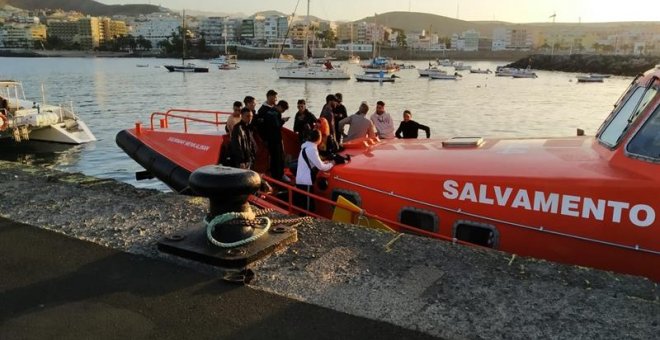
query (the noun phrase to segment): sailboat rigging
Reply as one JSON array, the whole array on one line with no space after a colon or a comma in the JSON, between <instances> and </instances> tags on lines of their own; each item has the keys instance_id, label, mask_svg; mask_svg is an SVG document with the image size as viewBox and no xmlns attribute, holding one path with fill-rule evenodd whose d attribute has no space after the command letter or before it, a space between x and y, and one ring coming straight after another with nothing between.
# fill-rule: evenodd
<instances>
[{"instance_id":1,"label":"sailboat rigging","mask_svg":"<svg viewBox=\"0 0 660 340\"><path fill-rule=\"evenodd\" d=\"M182 28L182 32L181 36L182 40L182 61L181 65L165 65L164 67L170 72L179 72L202 73L206 73L209 71L208 67L197 67L194 63L185 63L186 57L186 29L185 14L185 10L183 11Z\"/></svg>"},{"instance_id":2,"label":"sailboat rigging","mask_svg":"<svg viewBox=\"0 0 660 340\"><path fill-rule=\"evenodd\" d=\"M355 23L351 22L350 27L350 54L348 59L348 63L353 64L359 64L360 62L360 58L359 56L354 54L353 50L354 48L353 43L354 45L353 34L353 28L354 24Z\"/></svg>"},{"instance_id":3,"label":"sailboat rigging","mask_svg":"<svg viewBox=\"0 0 660 340\"><path fill-rule=\"evenodd\" d=\"M210 63L214 64L218 64L218 68L221 70L234 70L238 68L237 54L229 54L228 50L227 39L227 24L225 21L223 30L224 42L224 55L222 55L217 58L213 59Z\"/></svg>"},{"instance_id":4,"label":"sailboat rigging","mask_svg":"<svg viewBox=\"0 0 660 340\"><path fill-rule=\"evenodd\" d=\"M328 80L346 80L350 79L350 75L346 71L339 67L334 67L329 61L322 65L316 64L311 59L309 51L308 30L310 25L309 14L309 8L310 0L307 0L307 9L305 34L305 38L303 48L303 62L298 65L291 64L289 66L276 69L277 74L280 79L305 79Z\"/></svg>"}]
</instances>

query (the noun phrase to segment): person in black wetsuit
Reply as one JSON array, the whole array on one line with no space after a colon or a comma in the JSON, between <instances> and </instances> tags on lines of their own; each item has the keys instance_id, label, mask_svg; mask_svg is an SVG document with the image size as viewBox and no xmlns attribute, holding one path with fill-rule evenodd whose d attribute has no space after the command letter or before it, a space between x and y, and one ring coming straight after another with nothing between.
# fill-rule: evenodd
<instances>
[{"instance_id":1,"label":"person in black wetsuit","mask_svg":"<svg viewBox=\"0 0 660 340\"><path fill-rule=\"evenodd\" d=\"M430 138L430 128L427 126L418 123L412 120L412 113L408 110L403 111L403 120L398 128L395 133L397 138L410 138L414 139L418 138L418 130L424 130L426 133L426 138Z\"/></svg>"}]
</instances>

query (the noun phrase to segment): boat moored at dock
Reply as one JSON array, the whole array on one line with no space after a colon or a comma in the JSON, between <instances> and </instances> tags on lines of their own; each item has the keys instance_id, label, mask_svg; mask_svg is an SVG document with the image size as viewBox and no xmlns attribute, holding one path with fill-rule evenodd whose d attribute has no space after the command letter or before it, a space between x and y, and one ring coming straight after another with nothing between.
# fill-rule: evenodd
<instances>
[{"instance_id":1,"label":"boat moored at dock","mask_svg":"<svg viewBox=\"0 0 660 340\"><path fill-rule=\"evenodd\" d=\"M252 197L251 202L258 205L278 208L282 211L332 218L340 195L358 208L351 210L355 224L365 217L374 218L396 230L454 242L481 246L519 255L643 276L660 282L660 225L658 221L660 182L660 66L636 77L608 115L594 137L581 135L557 138L497 138L463 137L444 139L423 139L357 140L344 143L341 156L350 156L350 162L335 165L330 171L320 172L314 183L315 211L302 211L287 199L264 193ZM149 172L179 192L186 192L188 176L199 167L220 162L221 145L227 142L227 135L189 129L192 122L220 126L225 119L219 119L216 112L170 110L152 114L152 125L123 130L117 136L118 145ZM268 178L268 165L261 154L254 169L274 186L291 195L301 193L293 185ZM300 149L298 138L292 131L282 128L286 159L297 159ZM185 120L184 129L174 129L168 120Z\"/></svg>"}]
</instances>

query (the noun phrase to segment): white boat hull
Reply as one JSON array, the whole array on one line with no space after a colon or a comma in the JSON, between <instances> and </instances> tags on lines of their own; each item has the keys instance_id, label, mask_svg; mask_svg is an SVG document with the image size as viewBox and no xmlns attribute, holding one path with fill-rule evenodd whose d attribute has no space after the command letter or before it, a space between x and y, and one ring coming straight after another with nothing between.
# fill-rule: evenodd
<instances>
[{"instance_id":1,"label":"white boat hull","mask_svg":"<svg viewBox=\"0 0 660 340\"><path fill-rule=\"evenodd\" d=\"M56 124L43 128L31 131L30 134L30 139L34 140L60 143L71 144L82 144L92 142L97 140L85 123L80 120L68 120L63 123Z\"/></svg>"},{"instance_id":2,"label":"white boat hull","mask_svg":"<svg viewBox=\"0 0 660 340\"><path fill-rule=\"evenodd\" d=\"M312 66L308 67L298 67L282 68L276 69L279 79L294 79L317 80L347 80L351 78L350 75L341 69L333 69L329 70L321 67L315 67Z\"/></svg>"}]
</instances>

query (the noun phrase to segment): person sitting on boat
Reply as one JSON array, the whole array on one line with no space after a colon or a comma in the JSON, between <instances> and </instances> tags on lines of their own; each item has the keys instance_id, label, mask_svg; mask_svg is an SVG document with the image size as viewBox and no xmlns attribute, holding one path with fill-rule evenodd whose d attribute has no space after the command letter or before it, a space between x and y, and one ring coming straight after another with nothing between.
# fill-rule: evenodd
<instances>
[{"instance_id":1,"label":"person sitting on boat","mask_svg":"<svg viewBox=\"0 0 660 340\"><path fill-rule=\"evenodd\" d=\"M382 101L378 101L376 107L376 112L371 115L370 119L374 124L376 128L377 132L379 138L384 139L391 139L395 138L393 121L390 114L385 111L385 103Z\"/></svg>"},{"instance_id":2,"label":"person sitting on boat","mask_svg":"<svg viewBox=\"0 0 660 340\"><path fill-rule=\"evenodd\" d=\"M324 161L320 159L318 147L322 142L322 133L318 130L314 130L310 132L308 140L302 144L300 153L298 158L296 176L296 187L308 193L312 193L313 185L319 170L324 171L329 171L334 165L334 161ZM315 205L313 199L307 195L299 194L295 196L295 205L308 211L314 211Z\"/></svg>"},{"instance_id":3,"label":"person sitting on boat","mask_svg":"<svg viewBox=\"0 0 660 340\"><path fill-rule=\"evenodd\" d=\"M233 110L232 114L228 116L225 126L225 129L231 139L231 134L236 123L237 124L240 120L241 122L241 111L243 104L243 103L239 101L235 101L233 104Z\"/></svg>"},{"instance_id":4,"label":"person sitting on boat","mask_svg":"<svg viewBox=\"0 0 660 340\"><path fill-rule=\"evenodd\" d=\"M317 119L306 107L306 101L303 99L299 99L297 102L297 108L298 110L294 118L294 131L298 135L300 143L301 144L308 140L310 132L315 129L317 123Z\"/></svg>"},{"instance_id":5,"label":"person sitting on boat","mask_svg":"<svg viewBox=\"0 0 660 340\"><path fill-rule=\"evenodd\" d=\"M263 133L262 137L268 149L270 160L270 173L271 177L277 180L290 181L290 179L284 176L284 152L281 128L285 124L289 117L282 118L282 113L289 109L289 104L284 100L280 100L274 107L263 116Z\"/></svg>"},{"instance_id":6,"label":"person sitting on boat","mask_svg":"<svg viewBox=\"0 0 660 340\"><path fill-rule=\"evenodd\" d=\"M331 70L334 69L334 68L330 60L326 60L324 64L324 65L327 70Z\"/></svg>"},{"instance_id":7,"label":"person sitting on boat","mask_svg":"<svg viewBox=\"0 0 660 340\"><path fill-rule=\"evenodd\" d=\"M253 118L253 112L247 107L245 107L240 110L241 119L233 128L231 135L230 150L230 164L235 167L243 169L253 169L256 158L256 146L251 125Z\"/></svg>"},{"instance_id":8,"label":"person sitting on boat","mask_svg":"<svg viewBox=\"0 0 660 340\"><path fill-rule=\"evenodd\" d=\"M342 119L339 123L339 130L343 131L345 125L349 124L349 129L343 141L347 142L359 139L363 139L366 137L372 139L376 137L376 130L373 122L366 117L369 107L366 102L362 102L357 112L349 117Z\"/></svg>"},{"instance_id":9,"label":"person sitting on boat","mask_svg":"<svg viewBox=\"0 0 660 340\"><path fill-rule=\"evenodd\" d=\"M343 131L339 127L339 122L348 116L346 107L343 104L343 97L342 93L335 93L335 97L337 100L337 104L333 112L335 125L334 124L336 142L340 144L342 139Z\"/></svg>"},{"instance_id":10,"label":"person sitting on boat","mask_svg":"<svg viewBox=\"0 0 660 340\"><path fill-rule=\"evenodd\" d=\"M412 113L408 110L403 110L403 120L398 128L395 133L396 138L413 139L418 138L418 130L424 130L426 133L426 139L430 138L430 128L427 126L418 123L412 120Z\"/></svg>"}]
</instances>

